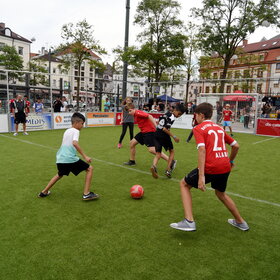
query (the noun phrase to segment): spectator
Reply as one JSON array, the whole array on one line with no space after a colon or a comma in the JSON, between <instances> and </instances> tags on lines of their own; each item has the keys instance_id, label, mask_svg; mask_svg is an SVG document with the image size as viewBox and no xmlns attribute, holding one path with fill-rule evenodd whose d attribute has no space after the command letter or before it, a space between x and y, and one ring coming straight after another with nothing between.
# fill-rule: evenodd
<instances>
[{"instance_id":1,"label":"spectator","mask_svg":"<svg viewBox=\"0 0 280 280\"><path fill-rule=\"evenodd\" d=\"M247 106L244 108L244 128L249 128L250 113L250 109L249 105L245 105Z\"/></svg>"},{"instance_id":2,"label":"spectator","mask_svg":"<svg viewBox=\"0 0 280 280\"><path fill-rule=\"evenodd\" d=\"M54 112L61 112L61 107L62 109L63 105L60 99L60 97L56 97L56 99L53 104Z\"/></svg>"},{"instance_id":3,"label":"spectator","mask_svg":"<svg viewBox=\"0 0 280 280\"><path fill-rule=\"evenodd\" d=\"M109 100L110 99L106 98L106 102L104 104L104 112L109 112L110 106L111 105Z\"/></svg>"},{"instance_id":4,"label":"spectator","mask_svg":"<svg viewBox=\"0 0 280 280\"><path fill-rule=\"evenodd\" d=\"M43 105L41 98L38 98L37 100L33 105L34 110L36 114L41 114L43 111L44 106Z\"/></svg>"},{"instance_id":5,"label":"spectator","mask_svg":"<svg viewBox=\"0 0 280 280\"><path fill-rule=\"evenodd\" d=\"M24 95L24 100L26 104L27 113L30 113L30 101L28 101L28 96L26 95Z\"/></svg>"},{"instance_id":6,"label":"spectator","mask_svg":"<svg viewBox=\"0 0 280 280\"><path fill-rule=\"evenodd\" d=\"M220 123L222 118L222 114L223 108L219 101L217 101L216 104L216 108L217 114L216 123Z\"/></svg>"},{"instance_id":7,"label":"spectator","mask_svg":"<svg viewBox=\"0 0 280 280\"><path fill-rule=\"evenodd\" d=\"M17 95L16 99L11 101L10 108L11 106L11 112L14 117L15 129L14 137L18 135L18 129L19 123L22 123L23 125L23 133L24 135L28 135L28 133L26 131L26 118L28 115L28 110L27 106L26 101L22 99L22 95Z\"/></svg>"},{"instance_id":8,"label":"spectator","mask_svg":"<svg viewBox=\"0 0 280 280\"><path fill-rule=\"evenodd\" d=\"M63 107L61 107L61 112L66 112L68 107L68 103L65 96L62 96L62 100L61 101L63 105Z\"/></svg>"}]
</instances>

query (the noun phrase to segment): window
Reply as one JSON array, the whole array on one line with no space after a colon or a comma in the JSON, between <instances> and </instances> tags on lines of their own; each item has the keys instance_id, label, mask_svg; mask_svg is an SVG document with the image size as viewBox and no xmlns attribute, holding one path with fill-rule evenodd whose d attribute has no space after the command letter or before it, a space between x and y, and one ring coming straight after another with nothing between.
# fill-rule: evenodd
<instances>
[{"instance_id":1,"label":"window","mask_svg":"<svg viewBox=\"0 0 280 280\"><path fill-rule=\"evenodd\" d=\"M54 88L55 86L56 88L56 80L54 79L52 84Z\"/></svg>"},{"instance_id":2,"label":"window","mask_svg":"<svg viewBox=\"0 0 280 280\"><path fill-rule=\"evenodd\" d=\"M234 85L234 91L237 91L238 89L238 85Z\"/></svg>"},{"instance_id":3,"label":"window","mask_svg":"<svg viewBox=\"0 0 280 280\"><path fill-rule=\"evenodd\" d=\"M213 73L213 79L218 79L218 73Z\"/></svg>"},{"instance_id":4,"label":"window","mask_svg":"<svg viewBox=\"0 0 280 280\"><path fill-rule=\"evenodd\" d=\"M244 78L249 78L250 76L250 71L248 70L244 70L243 73Z\"/></svg>"},{"instance_id":5,"label":"window","mask_svg":"<svg viewBox=\"0 0 280 280\"><path fill-rule=\"evenodd\" d=\"M258 84L257 87L257 93L262 93L262 84Z\"/></svg>"},{"instance_id":6,"label":"window","mask_svg":"<svg viewBox=\"0 0 280 280\"><path fill-rule=\"evenodd\" d=\"M217 87L215 86L213 86L212 91L214 93L218 92L217 91Z\"/></svg>"},{"instance_id":7,"label":"window","mask_svg":"<svg viewBox=\"0 0 280 280\"><path fill-rule=\"evenodd\" d=\"M209 93L209 86L206 86L205 92L208 93Z\"/></svg>"},{"instance_id":8,"label":"window","mask_svg":"<svg viewBox=\"0 0 280 280\"><path fill-rule=\"evenodd\" d=\"M19 55L23 55L23 47L18 47L18 53Z\"/></svg>"},{"instance_id":9,"label":"window","mask_svg":"<svg viewBox=\"0 0 280 280\"><path fill-rule=\"evenodd\" d=\"M280 63L276 63L276 70L280 71Z\"/></svg>"},{"instance_id":10,"label":"window","mask_svg":"<svg viewBox=\"0 0 280 280\"><path fill-rule=\"evenodd\" d=\"M262 69L258 69L257 76L258 77L263 77L263 70Z\"/></svg>"},{"instance_id":11,"label":"window","mask_svg":"<svg viewBox=\"0 0 280 280\"><path fill-rule=\"evenodd\" d=\"M231 85L227 85L226 90L227 93L230 93L231 91Z\"/></svg>"},{"instance_id":12,"label":"window","mask_svg":"<svg viewBox=\"0 0 280 280\"><path fill-rule=\"evenodd\" d=\"M56 72L56 68L53 68L53 71L52 71L54 75Z\"/></svg>"},{"instance_id":13,"label":"window","mask_svg":"<svg viewBox=\"0 0 280 280\"><path fill-rule=\"evenodd\" d=\"M0 42L0 48L4 47L5 45L5 43Z\"/></svg>"},{"instance_id":14,"label":"window","mask_svg":"<svg viewBox=\"0 0 280 280\"><path fill-rule=\"evenodd\" d=\"M232 71L229 71L227 74L227 78L230 79L232 78Z\"/></svg>"},{"instance_id":15,"label":"window","mask_svg":"<svg viewBox=\"0 0 280 280\"><path fill-rule=\"evenodd\" d=\"M93 67L91 65L90 70L91 73L93 71Z\"/></svg>"},{"instance_id":16,"label":"window","mask_svg":"<svg viewBox=\"0 0 280 280\"><path fill-rule=\"evenodd\" d=\"M240 77L240 72L239 71L235 71L235 76L233 77L238 78Z\"/></svg>"}]
</instances>

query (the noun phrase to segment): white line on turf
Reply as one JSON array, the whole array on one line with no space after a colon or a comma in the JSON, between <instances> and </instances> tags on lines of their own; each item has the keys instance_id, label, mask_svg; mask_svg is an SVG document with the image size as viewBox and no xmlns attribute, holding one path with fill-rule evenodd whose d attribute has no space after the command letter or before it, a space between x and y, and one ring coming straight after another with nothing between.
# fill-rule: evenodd
<instances>
[{"instance_id":1,"label":"white line on turf","mask_svg":"<svg viewBox=\"0 0 280 280\"><path fill-rule=\"evenodd\" d=\"M260 141L252 143L252 144L256 144L268 141L272 140L277 139L276 136L275 138L271 138Z\"/></svg>"},{"instance_id":2,"label":"white line on turf","mask_svg":"<svg viewBox=\"0 0 280 280\"><path fill-rule=\"evenodd\" d=\"M131 168L123 165L110 162L92 157L93 160L96 161L113 166L122 168L127 169L131 171L134 171L139 173L144 174L151 176L151 173L149 172L143 171L135 168ZM280 207L280 204L264 200L254 198L245 196L227 191L228 194L241 198L266 204L274 206ZM54 148L29 141L20 139L14 136L15 137L11 137L6 135L0 134L1 137L3 137L14 140L18 141L35 146L41 147L42 148L46 148L55 151L58 149L56 148ZM180 180L173 178L167 180L173 181L178 183ZM212 190L214 189L210 188L207 187L208 190ZM160 178L164 178L166 177L160 176L158 177Z\"/></svg>"}]
</instances>

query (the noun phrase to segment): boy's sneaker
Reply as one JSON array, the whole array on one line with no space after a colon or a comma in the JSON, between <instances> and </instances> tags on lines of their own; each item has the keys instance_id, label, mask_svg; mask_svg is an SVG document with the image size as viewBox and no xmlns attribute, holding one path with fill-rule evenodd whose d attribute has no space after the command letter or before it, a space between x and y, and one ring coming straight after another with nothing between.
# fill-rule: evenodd
<instances>
[{"instance_id":1,"label":"boy's sneaker","mask_svg":"<svg viewBox=\"0 0 280 280\"><path fill-rule=\"evenodd\" d=\"M49 196L51 192L49 190L46 194L42 192L41 191L38 195L39 198L43 198Z\"/></svg>"},{"instance_id":2,"label":"boy's sneaker","mask_svg":"<svg viewBox=\"0 0 280 280\"><path fill-rule=\"evenodd\" d=\"M171 171L167 170L166 169L165 174L168 178L171 178L172 174L172 171L170 170Z\"/></svg>"},{"instance_id":3,"label":"boy's sneaker","mask_svg":"<svg viewBox=\"0 0 280 280\"><path fill-rule=\"evenodd\" d=\"M195 222L189 223L191 222L188 222L185 218L184 220L177 223L174 223L170 224L170 228L171 227L178 230L187 231L196 231L196 226Z\"/></svg>"},{"instance_id":4,"label":"boy's sneaker","mask_svg":"<svg viewBox=\"0 0 280 280\"><path fill-rule=\"evenodd\" d=\"M23 135L28 135L28 133L27 132L23 132Z\"/></svg>"},{"instance_id":5,"label":"boy's sneaker","mask_svg":"<svg viewBox=\"0 0 280 280\"><path fill-rule=\"evenodd\" d=\"M122 146L121 142L120 144L119 142L117 146L118 148L119 150Z\"/></svg>"},{"instance_id":6,"label":"boy's sneaker","mask_svg":"<svg viewBox=\"0 0 280 280\"><path fill-rule=\"evenodd\" d=\"M12 135L14 136L18 136L18 133L16 132Z\"/></svg>"},{"instance_id":7,"label":"boy's sneaker","mask_svg":"<svg viewBox=\"0 0 280 280\"><path fill-rule=\"evenodd\" d=\"M129 162L124 162L124 165L135 166L136 164L136 162L131 160L127 161Z\"/></svg>"},{"instance_id":8,"label":"boy's sneaker","mask_svg":"<svg viewBox=\"0 0 280 280\"><path fill-rule=\"evenodd\" d=\"M99 195L92 192L89 192L87 195L83 194L83 200L92 200L100 198L99 197Z\"/></svg>"},{"instance_id":9,"label":"boy's sneaker","mask_svg":"<svg viewBox=\"0 0 280 280\"><path fill-rule=\"evenodd\" d=\"M150 169L153 177L157 179L158 177L158 175L156 167L153 165L152 166Z\"/></svg>"},{"instance_id":10,"label":"boy's sneaker","mask_svg":"<svg viewBox=\"0 0 280 280\"><path fill-rule=\"evenodd\" d=\"M172 171L176 168L177 162L177 160L172 160L172 161L170 169L171 167L171 171Z\"/></svg>"},{"instance_id":11,"label":"boy's sneaker","mask_svg":"<svg viewBox=\"0 0 280 280\"><path fill-rule=\"evenodd\" d=\"M235 135L231 134L229 135L232 137Z\"/></svg>"},{"instance_id":12,"label":"boy's sneaker","mask_svg":"<svg viewBox=\"0 0 280 280\"><path fill-rule=\"evenodd\" d=\"M236 227L241 230L244 231L245 231L249 230L249 226L248 225L245 221L242 223L237 223L236 220L232 219L228 219L228 223L235 227Z\"/></svg>"}]
</instances>

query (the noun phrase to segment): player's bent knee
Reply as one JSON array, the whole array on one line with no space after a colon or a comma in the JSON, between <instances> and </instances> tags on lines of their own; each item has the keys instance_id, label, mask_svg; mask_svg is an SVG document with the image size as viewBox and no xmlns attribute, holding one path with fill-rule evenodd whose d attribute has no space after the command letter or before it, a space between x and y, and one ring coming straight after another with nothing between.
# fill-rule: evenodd
<instances>
[{"instance_id":1,"label":"player's bent knee","mask_svg":"<svg viewBox=\"0 0 280 280\"><path fill-rule=\"evenodd\" d=\"M93 166L90 165L87 169L88 172L93 172Z\"/></svg>"}]
</instances>

